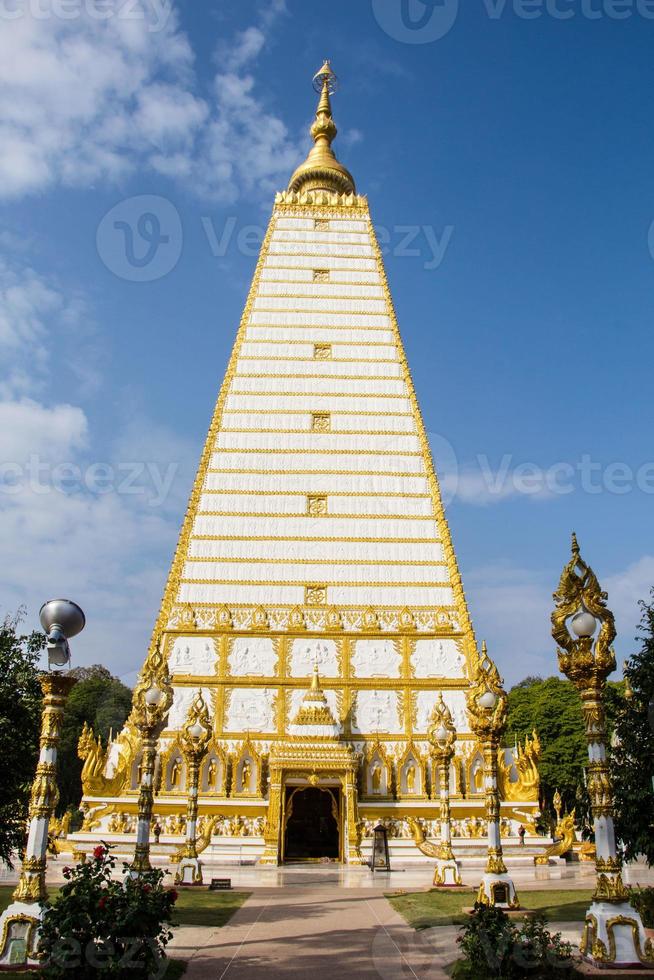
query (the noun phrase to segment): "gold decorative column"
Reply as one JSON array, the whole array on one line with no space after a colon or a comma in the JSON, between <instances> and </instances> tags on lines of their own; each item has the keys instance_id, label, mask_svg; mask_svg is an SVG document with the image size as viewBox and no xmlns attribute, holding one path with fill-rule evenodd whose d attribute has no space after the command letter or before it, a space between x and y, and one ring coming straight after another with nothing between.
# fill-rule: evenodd
<instances>
[{"instance_id":1,"label":"gold decorative column","mask_svg":"<svg viewBox=\"0 0 654 980\"><path fill-rule=\"evenodd\" d=\"M139 733L142 747L141 778L138 803L137 834L134 859L126 874L131 877L137 877L150 868L150 830L153 807L153 782L157 740L164 726L173 697L168 668L162 653L162 643L157 643L146 661L133 695L133 708L129 719Z\"/></svg>"},{"instance_id":2,"label":"gold decorative column","mask_svg":"<svg viewBox=\"0 0 654 980\"><path fill-rule=\"evenodd\" d=\"M466 693L467 708L472 731L477 737L483 753L486 812L488 827L488 857L486 871L479 888L477 900L481 903L508 909L517 909L519 904L514 884L507 871L503 857L500 829L500 803L498 785L498 752L500 740L506 724L507 698L497 668L488 656L485 641L482 646L482 655L475 667L470 686Z\"/></svg>"},{"instance_id":3,"label":"gold decorative column","mask_svg":"<svg viewBox=\"0 0 654 980\"><path fill-rule=\"evenodd\" d=\"M587 915L581 946L582 954L597 964L624 967L646 963L654 965L654 949L650 940L646 939L640 916L630 904L627 890L622 881L622 863L617 853L613 821L614 801L606 749L606 721L603 697L607 678L617 666L612 645L616 635L613 613L606 607L607 597L591 568L581 558L577 539L573 533L571 558L564 568L557 591L554 595L555 608L552 614L552 635L558 646L559 669L569 678L580 693L588 747L587 782L594 822L596 853L596 889Z\"/></svg>"},{"instance_id":4,"label":"gold decorative column","mask_svg":"<svg viewBox=\"0 0 654 980\"><path fill-rule=\"evenodd\" d=\"M427 734L437 771L440 797L440 847L434 877L434 886L458 886L462 884L459 869L452 850L451 839L449 781L450 767L456 739L456 732L450 711L445 703L441 692L438 701L433 709Z\"/></svg>"},{"instance_id":5,"label":"gold decorative column","mask_svg":"<svg viewBox=\"0 0 654 980\"><path fill-rule=\"evenodd\" d=\"M32 787L29 811L30 820L28 838L19 881L13 895L13 901L0 918L0 965L4 966L11 963L36 963L36 950L39 926L42 912L40 903L46 900L46 866L49 822L53 816L59 797L56 780L57 764L57 750L60 737L66 700L76 681L71 675L54 672L41 675L39 679L43 691L44 701L40 740L40 754L35 777Z\"/></svg>"},{"instance_id":6,"label":"gold decorative column","mask_svg":"<svg viewBox=\"0 0 654 980\"><path fill-rule=\"evenodd\" d=\"M196 848L198 808L199 776L201 764L206 753L211 734L211 723L206 704L199 690L189 710L187 718L182 730L182 749L186 764L186 782L188 793L186 835L186 843L175 878L175 884L202 884L203 880L201 866Z\"/></svg>"}]
</instances>

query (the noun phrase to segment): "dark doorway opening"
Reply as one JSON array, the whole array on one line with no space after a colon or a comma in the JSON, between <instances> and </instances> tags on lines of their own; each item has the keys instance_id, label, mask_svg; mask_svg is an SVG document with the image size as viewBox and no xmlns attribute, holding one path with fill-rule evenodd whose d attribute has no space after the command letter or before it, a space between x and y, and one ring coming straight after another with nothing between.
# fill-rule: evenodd
<instances>
[{"instance_id":1,"label":"dark doorway opening","mask_svg":"<svg viewBox=\"0 0 654 980\"><path fill-rule=\"evenodd\" d=\"M339 789L298 788L286 787L286 811L284 861L304 861L326 859L338 860L340 855L339 827L340 793Z\"/></svg>"}]
</instances>

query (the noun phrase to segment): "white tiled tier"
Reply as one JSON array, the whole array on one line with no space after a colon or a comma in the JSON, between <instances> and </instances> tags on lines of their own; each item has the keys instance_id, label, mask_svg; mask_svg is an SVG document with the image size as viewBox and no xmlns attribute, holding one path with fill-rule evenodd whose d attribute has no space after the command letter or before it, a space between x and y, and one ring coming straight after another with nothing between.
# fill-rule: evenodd
<instances>
[{"instance_id":1,"label":"white tiled tier","mask_svg":"<svg viewBox=\"0 0 654 980\"><path fill-rule=\"evenodd\" d=\"M431 491L429 465L422 452L420 428L405 376L403 355L385 296L368 220L356 217L331 220L329 230L316 230L313 218L274 214L272 234L248 320L244 325L188 547L177 599L192 603L303 605L306 586L326 585L328 604L384 608L450 606L453 598ZM327 357L315 357L315 346L332 345ZM317 505L325 512L319 516L308 511Z\"/></svg>"}]
</instances>

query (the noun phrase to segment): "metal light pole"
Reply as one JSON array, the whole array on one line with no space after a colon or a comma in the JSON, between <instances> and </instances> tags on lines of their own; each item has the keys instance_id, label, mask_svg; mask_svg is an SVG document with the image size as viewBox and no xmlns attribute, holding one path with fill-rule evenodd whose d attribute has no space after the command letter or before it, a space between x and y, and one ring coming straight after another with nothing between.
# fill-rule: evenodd
<instances>
[{"instance_id":1,"label":"metal light pole","mask_svg":"<svg viewBox=\"0 0 654 980\"><path fill-rule=\"evenodd\" d=\"M629 902L628 892L622 881L622 862L617 853L613 820L614 807L613 792L606 751L606 720L603 697L607 677L617 666L612 645L616 635L613 613L606 607L607 593L602 591L594 573L581 557L577 539L573 533L571 558L564 568L558 589L554 596L555 608L552 614L552 635L558 646L559 669L569 678L580 693L588 746L587 783L594 823L596 854L596 889L587 915L581 945L582 954L595 964L622 967L643 963L654 964L654 947L646 938L640 916Z\"/></svg>"},{"instance_id":2,"label":"metal light pole","mask_svg":"<svg viewBox=\"0 0 654 980\"><path fill-rule=\"evenodd\" d=\"M137 830L134 859L126 874L127 877L138 877L151 868L149 856L150 850L150 831L153 807L153 783L157 740L163 729L173 697L168 668L161 651L162 644L158 644L146 661L133 695L132 722L139 732L142 748L141 779L138 803Z\"/></svg>"},{"instance_id":3,"label":"metal light pole","mask_svg":"<svg viewBox=\"0 0 654 980\"><path fill-rule=\"evenodd\" d=\"M487 654L485 641L482 645L482 657L477 661L466 696L467 708L473 733L477 736L482 749L484 761L484 780L486 799L486 812L488 827L488 858L485 873L480 884L477 901L481 903L507 909L517 909L519 904L514 884L507 871L503 858L500 828L500 804L498 788L498 758L499 742L506 723L507 698L497 669Z\"/></svg>"},{"instance_id":4,"label":"metal light pole","mask_svg":"<svg viewBox=\"0 0 654 980\"><path fill-rule=\"evenodd\" d=\"M437 770L440 795L440 833L441 841L434 876L434 886L462 886L459 868L452 851L451 840L449 781L450 766L454 751L456 732L450 711L445 703L441 692L431 716L428 732L428 736Z\"/></svg>"},{"instance_id":5,"label":"metal light pole","mask_svg":"<svg viewBox=\"0 0 654 980\"><path fill-rule=\"evenodd\" d=\"M66 700L76 681L74 677L55 670L39 676L44 698L40 740L40 755L30 797L28 838L18 884L13 894L13 901L0 918L0 967L12 964L37 965L38 934L42 913L41 903L47 899L46 878L48 828L59 798L56 780L57 764L57 750L60 737ZM40 610L40 621L47 634L48 663L50 668L66 666L70 661L69 639L81 632L85 624L85 616L79 606L68 600L50 600Z\"/></svg>"},{"instance_id":6,"label":"metal light pole","mask_svg":"<svg viewBox=\"0 0 654 980\"><path fill-rule=\"evenodd\" d=\"M181 858L175 878L175 884L202 884L203 880L201 865L199 861L196 847L197 831L199 781L200 768L211 736L211 723L206 705L200 690L191 706L182 731L182 750L186 761L188 794L185 850Z\"/></svg>"}]
</instances>

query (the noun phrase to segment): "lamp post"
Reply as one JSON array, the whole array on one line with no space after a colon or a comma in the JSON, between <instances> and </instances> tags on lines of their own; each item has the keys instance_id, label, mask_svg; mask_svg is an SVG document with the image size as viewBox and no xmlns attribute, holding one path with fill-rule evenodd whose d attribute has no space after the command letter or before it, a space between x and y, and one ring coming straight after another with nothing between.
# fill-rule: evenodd
<instances>
[{"instance_id":1,"label":"lamp post","mask_svg":"<svg viewBox=\"0 0 654 980\"><path fill-rule=\"evenodd\" d=\"M161 650L162 644L158 644L146 661L138 682L134 690L131 720L139 733L142 747L141 778L138 802L137 831L134 859L126 874L127 877L138 877L150 869L150 831L153 807L153 782L157 740L163 729L173 698L169 672Z\"/></svg>"},{"instance_id":2,"label":"lamp post","mask_svg":"<svg viewBox=\"0 0 654 980\"><path fill-rule=\"evenodd\" d=\"M175 884L203 884L202 871L196 848L198 807L199 776L201 763L206 753L211 734L211 726L207 706L199 690L190 708L182 733L182 750L186 761L188 794L185 848L179 864L175 879Z\"/></svg>"},{"instance_id":3,"label":"lamp post","mask_svg":"<svg viewBox=\"0 0 654 980\"><path fill-rule=\"evenodd\" d=\"M591 568L581 558L577 539L573 533L571 558L563 570L558 589L554 595L555 607L552 613L552 635L558 646L559 669L569 678L580 693L588 748L587 783L594 823L596 854L596 889L587 915L581 945L582 954L597 965L622 967L643 963L654 964L654 949L650 940L646 940L640 916L630 904L627 890L622 881L622 862L617 853L613 820L614 807L612 782L607 761L606 742L606 721L603 697L607 677L617 666L612 645L616 635L613 612L606 607L607 597Z\"/></svg>"},{"instance_id":4,"label":"lamp post","mask_svg":"<svg viewBox=\"0 0 654 980\"><path fill-rule=\"evenodd\" d=\"M434 877L434 886L462 886L459 868L452 851L451 838L449 783L450 764L454 753L454 745L456 738L456 732L450 711L445 703L441 692L432 713L427 733L436 767L440 798L440 835L441 839Z\"/></svg>"},{"instance_id":5,"label":"lamp post","mask_svg":"<svg viewBox=\"0 0 654 980\"><path fill-rule=\"evenodd\" d=\"M56 780L58 748L66 699L76 680L72 675L52 670L39 676L44 697L40 739L40 754L30 798L28 839L18 884L13 894L13 901L0 917L0 967L11 964L34 965L38 963L37 950L38 934L42 913L41 903L47 899L46 875L48 828L59 798ZM70 650L68 640L81 632L85 624L85 617L80 607L69 600L51 600L43 605L40 612L40 621L47 634L46 643L49 667L63 667L70 663Z\"/></svg>"},{"instance_id":6,"label":"lamp post","mask_svg":"<svg viewBox=\"0 0 654 980\"><path fill-rule=\"evenodd\" d=\"M500 804L498 788L498 751L500 738L505 726L507 698L497 669L488 656L485 641L482 645L482 656L476 663L470 685L466 693L467 708L473 733L477 736L483 752L486 813L488 828L488 856L486 870L478 891L478 902L502 908L515 909L520 906L514 884L507 871L503 858L500 828Z\"/></svg>"}]
</instances>

